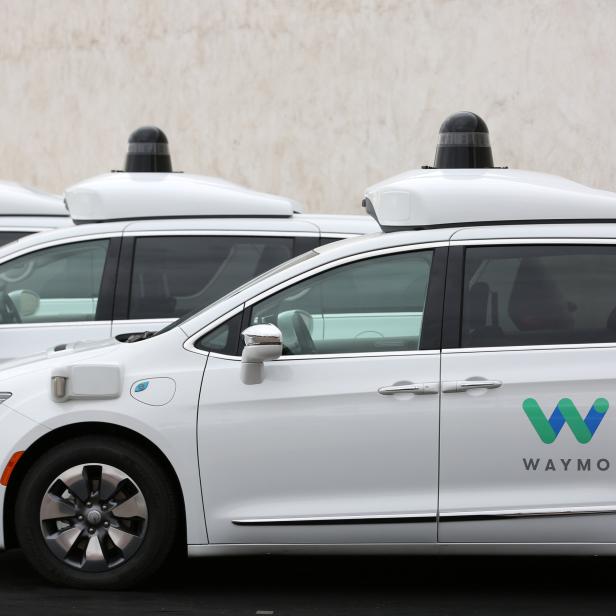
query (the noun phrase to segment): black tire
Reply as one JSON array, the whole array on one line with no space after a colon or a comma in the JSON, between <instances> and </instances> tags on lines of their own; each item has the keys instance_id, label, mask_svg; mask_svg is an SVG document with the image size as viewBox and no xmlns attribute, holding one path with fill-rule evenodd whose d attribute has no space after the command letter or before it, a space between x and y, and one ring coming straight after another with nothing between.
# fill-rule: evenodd
<instances>
[{"instance_id":1,"label":"black tire","mask_svg":"<svg viewBox=\"0 0 616 616\"><path fill-rule=\"evenodd\" d=\"M67 440L42 454L29 470L19 488L15 512L15 524L18 541L31 565L43 576L53 583L77 588L96 589L121 589L137 585L153 574L161 567L172 552L177 536L179 513L176 491L168 475L155 458L145 449L127 440L105 436L85 436ZM132 555L120 563L101 571L84 571L57 557L48 546L41 527L41 505L52 483L67 470L80 465L98 464L110 466L123 472L138 486L147 506L147 524L140 538L141 542ZM84 535L84 542L90 539Z\"/></svg>"}]
</instances>

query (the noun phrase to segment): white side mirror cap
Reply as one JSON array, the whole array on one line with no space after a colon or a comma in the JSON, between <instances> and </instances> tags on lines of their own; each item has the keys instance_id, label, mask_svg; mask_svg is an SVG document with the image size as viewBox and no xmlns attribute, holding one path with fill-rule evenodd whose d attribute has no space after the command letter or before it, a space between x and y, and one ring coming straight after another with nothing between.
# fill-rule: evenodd
<instances>
[{"instance_id":1,"label":"white side mirror cap","mask_svg":"<svg viewBox=\"0 0 616 616\"><path fill-rule=\"evenodd\" d=\"M245 346L242 353L241 380L246 384L257 384L263 381L264 362L274 360L278 358L282 355L282 335L279 329L273 324L260 324L249 327L241 333L244 337Z\"/></svg>"}]
</instances>

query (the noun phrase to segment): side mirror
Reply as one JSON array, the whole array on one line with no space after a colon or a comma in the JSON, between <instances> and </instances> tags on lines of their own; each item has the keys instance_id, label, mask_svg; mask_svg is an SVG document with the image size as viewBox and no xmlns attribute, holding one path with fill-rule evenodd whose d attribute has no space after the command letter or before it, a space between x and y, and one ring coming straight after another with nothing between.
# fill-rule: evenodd
<instances>
[{"instance_id":1,"label":"side mirror","mask_svg":"<svg viewBox=\"0 0 616 616\"><path fill-rule=\"evenodd\" d=\"M282 354L282 335L279 329L273 324L260 324L249 327L241 333L244 337L245 346L242 353L241 370L241 378L242 382L249 385L254 384L260 384L263 380L264 362L273 360L279 358Z\"/></svg>"}]
</instances>

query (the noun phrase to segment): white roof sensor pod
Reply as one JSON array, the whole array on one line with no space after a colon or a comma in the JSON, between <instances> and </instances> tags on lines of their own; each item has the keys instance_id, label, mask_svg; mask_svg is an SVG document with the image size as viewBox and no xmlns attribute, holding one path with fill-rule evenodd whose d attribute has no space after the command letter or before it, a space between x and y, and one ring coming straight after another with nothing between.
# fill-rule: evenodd
<instances>
[{"instance_id":1,"label":"white roof sensor pod","mask_svg":"<svg viewBox=\"0 0 616 616\"><path fill-rule=\"evenodd\" d=\"M167 139L163 132L156 127L143 127L130 135L125 171L106 174L79 182L65 191L65 200L71 216L76 223L159 218L238 217L289 217L302 211L300 204L288 198L255 191L218 178L172 172L171 160Z\"/></svg>"},{"instance_id":2,"label":"white roof sensor pod","mask_svg":"<svg viewBox=\"0 0 616 616\"><path fill-rule=\"evenodd\" d=\"M487 128L482 119L468 111L449 117L442 125L434 167L427 167L401 174L370 187L365 192L364 205L384 231L478 224L507 224L537 222L567 222L616 221L616 193L591 188L569 180L552 175L494 167Z\"/></svg>"},{"instance_id":3,"label":"white roof sensor pod","mask_svg":"<svg viewBox=\"0 0 616 616\"><path fill-rule=\"evenodd\" d=\"M0 182L0 216L37 216L60 217L67 217L68 213L61 197L26 187L16 183L8 182Z\"/></svg>"}]
</instances>

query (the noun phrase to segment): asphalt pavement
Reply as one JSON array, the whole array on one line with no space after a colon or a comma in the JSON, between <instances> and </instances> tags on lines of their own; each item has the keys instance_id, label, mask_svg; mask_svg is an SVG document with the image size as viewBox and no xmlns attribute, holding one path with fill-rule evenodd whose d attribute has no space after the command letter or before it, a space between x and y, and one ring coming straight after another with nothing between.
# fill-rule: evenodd
<instances>
[{"instance_id":1,"label":"asphalt pavement","mask_svg":"<svg viewBox=\"0 0 616 616\"><path fill-rule=\"evenodd\" d=\"M80 615L97 616L167 614L293 616L336 615L345 616L380 615L419 616L471 615L475 616L588 615L614 614L616 609L615 558L511 557L247 557L190 560L136 590L116 592L91 592L52 587L33 572L19 550L0 554L0 614L28 616Z\"/></svg>"}]
</instances>

